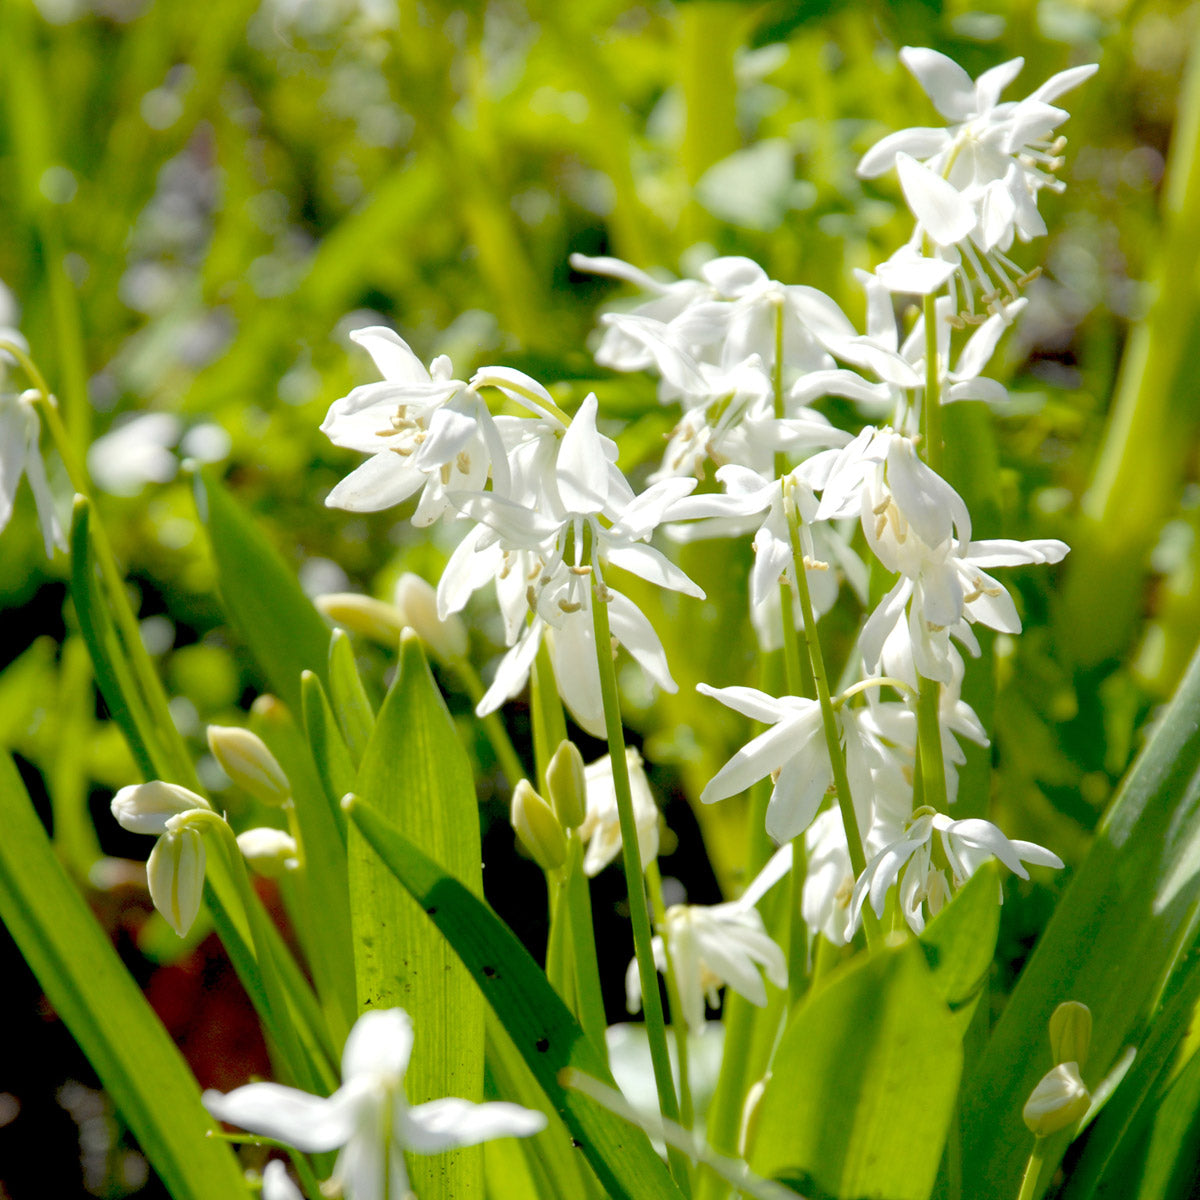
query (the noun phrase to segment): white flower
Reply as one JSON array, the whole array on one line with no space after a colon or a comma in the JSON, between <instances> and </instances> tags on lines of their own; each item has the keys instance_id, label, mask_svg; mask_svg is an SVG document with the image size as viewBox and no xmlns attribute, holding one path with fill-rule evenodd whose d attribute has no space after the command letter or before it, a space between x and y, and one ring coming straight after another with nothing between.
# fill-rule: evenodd
<instances>
[{"instance_id":1,"label":"white flower","mask_svg":"<svg viewBox=\"0 0 1200 1200\"><path fill-rule=\"evenodd\" d=\"M202 832L192 816L196 811L214 815L210 804L202 797L181 786L157 780L120 789L111 802L111 812L121 826L131 832L154 835L159 837L147 860L147 878L152 901L178 935L183 937L196 919L202 899L206 858Z\"/></svg>"},{"instance_id":2,"label":"white flower","mask_svg":"<svg viewBox=\"0 0 1200 1200\"><path fill-rule=\"evenodd\" d=\"M304 1200L302 1194L290 1177L282 1160L275 1159L267 1163L262 1176L262 1200Z\"/></svg>"},{"instance_id":3,"label":"white flower","mask_svg":"<svg viewBox=\"0 0 1200 1200\"><path fill-rule=\"evenodd\" d=\"M896 167L904 196L917 221L917 233L890 272L880 274L899 290L926 292L934 290L933 275L946 268L917 268L915 250L925 236L963 288L968 308L963 319L974 320L974 295L991 311L1003 312L1003 298L1015 299L1017 289L1031 278L1005 256L1015 237L1026 242L1047 232L1036 205L1040 189L1063 190L1054 173L1061 165L1065 139L1050 140L1055 128L1069 115L1050 102L1088 78L1097 68L1094 64L1059 72L1023 101L1000 103L999 95L1024 65L1019 58L990 69L973 82L954 61L932 50L906 47L899 56L952 126L946 129L917 128L891 133L860 160L858 174L868 179Z\"/></svg>"},{"instance_id":4,"label":"white flower","mask_svg":"<svg viewBox=\"0 0 1200 1200\"><path fill-rule=\"evenodd\" d=\"M852 935L849 926L849 906L855 880L848 849L844 826L837 809L830 809L818 814L805 833L806 869L802 892L801 910L804 921L814 935L821 934L835 946L845 945Z\"/></svg>"},{"instance_id":5,"label":"white flower","mask_svg":"<svg viewBox=\"0 0 1200 1200\"><path fill-rule=\"evenodd\" d=\"M611 757L606 755L585 767L586 813L578 834L588 844L583 863L584 873L590 877L595 876L621 852L622 843ZM642 868L646 867L657 857L659 841L659 813L651 792L641 756L635 748L627 748L626 753L635 823Z\"/></svg>"},{"instance_id":6,"label":"white flower","mask_svg":"<svg viewBox=\"0 0 1200 1200\"><path fill-rule=\"evenodd\" d=\"M92 443L87 452L88 469L97 486L114 495L135 497L148 483L163 483L175 478L179 464L171 449L178 441L183 429L182 421L172 413L151 412L136 415L115 425L105 434Z\"/></svg>"},{"instance_id":7,"label":"white flower","mask_svg":"<svg viewBox=\"0 0 1200 1200\"><path fill-rule=\"evenodd\" d=\"M921 907L927 903L930 912L935 914L950 894L944 874L932 866L932 840L936 831L950 866L953 886L960 887L987 860L994 857L1023 879L1029 878L1023 863L1062 868L1063 862L1052 852L1031 842L1008 839L994 824L977 818L957 821L927 808L917 812L901 836L874 855L855 884L850 908L850 929L857 928L864 903L869 899L875 914L882 916L888 890L899 881L901 909L911 927L919 932L926 922Z\"/></svg>"},{"instance_id":8,"label":"white flower","mask_svg":"<svg viewBox=\"0 0 1200 1200\"><path fill-rule=\"evenodd\" d=\"M65 534L56 514L43 460L39 450L40 423L34 405L39 396L36 391L29 390L20 394L0 392L0 530L6 527L13 510L16 494L22 475L27 476L33 494L47 556L52 555L55 547L65 550L67 546ZM0 334L6 333L12 338L12 331L0 330Z\"/></svg>"},{"instance_id":9,"label":"white flower","mask_svg":"<svg viewBox=\"0 0 1200 1200\"><path fill-rule=\"evenodd\" d=\"M766 815L766 831L778 843L789 841L808 827L834 777L825 741L821 710L817 700L788 696L777 699L753 688L739 686L717 689L701 683L696 690L771 728L753 738L724 765L701 792L700 801L709 803L741 793L759 779L769 775L775 780Z\"/></svg>"},{"instance_id":10,"label":"white flower","mask_svg":"<svg viewBox=\"0 0 1200 1200\"><path fill-rule=\"evenodd\" d=\"M413 522L420 527L431 524L450 508L447 491L481 489L492 472L494 485L504 491L508 485L507 454L500 431L479 391L480 387L517 383L517 401L542 414L546 411L528 398L535 395L553 407L551 399L534 379L503 368L486 368L467 382L452 378L452 363L444 356L437 357L427 370L401 337L383 326L354 331L350 337L369 351L385 381L361 386L333 403L321 428L334 444L372 455L332 490L325 504L355 511L377 511L397 504L421 491Z\"/></svg>"},{"instance_id":11,"label":"white flower","mask_svg":"<svg viewBox=\"0 0 1200 1200\"><path fill-rule=\"evenodd\" d=\"M342 1060L342 1086L327 1099L274 1083L252 1083L226 1094L206 1090L202 1101L216 1118L313 1154L341 1149L331 1179L349 1200L397 1200L411 1193L404 1152L431 1154L504 1136L529 1136L546 1127L545 1114L502 1102L479 1104L451 1097L409 1107L404 1092L404 1076L412 1051L413 1035L410 1017L401 1009L367 1011L356 1022L347 1039Z\"/></svg>"},{"instance_id":12,"label":"white flower","mask_svg":"<svg viewBox=\"0 0 1200 1200\"><path fill-rule=\"evenodd\" d=\"M755 905L792 867L790 844L776 853L738 900L712 906L675 904L666 911L664 924L651 942L658 971L666 972L668 950L679 993L682 1019L690 1031L699 1032L705 1027L705 1004L715 1007L719 1001L719 989L726 985L758 1007L765 1006L768 998L762 975L778 988L787 987L787 961L779 945L769 936ZM626 976L627 1006L630 1012L639 1011L642 1001L641 983L635 959L630 962Z\"/></svg>"}]
</instances>

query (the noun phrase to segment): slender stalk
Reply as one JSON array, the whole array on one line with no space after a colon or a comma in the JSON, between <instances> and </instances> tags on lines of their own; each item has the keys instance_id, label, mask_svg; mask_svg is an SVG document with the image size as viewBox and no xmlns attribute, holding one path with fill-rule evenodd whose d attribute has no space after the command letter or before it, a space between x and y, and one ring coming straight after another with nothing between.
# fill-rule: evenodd
<instances>
[{"instance_id":1,"label":"slender stalk","mask_svg":"<svg viewBox=\"0 0 1200 1200\"><path fill-rule=\"evenodd\" d=\"M790 496L785 496L784 503L788 520L793 559L793 576L802 611L804 634L823 722L824 732L832 769L839 807L846 833L851 864L857 878L866 869L866 858L855 812L824 662L816 627L804 562L798 511ZM878 940L879 932L878 922L868 906L864 906L863 918L868 944L873 945Z\"/></svg>"},{"instance_id":2,"label":"slender stalk","mask_svg":"<svg viewBox=\"0 0 1200 1200\"><path fill-rule=\"evenodd\" d=\"M930 806L944 813L949 805L942 748L939 711L940 683L921 677L917 709L922 791L921 804Z\"/></svg>"},{"instance_id":3,"label":"slender stalk","mask_svg":"<svg viewBox=\"0 0 1200 1200\"><path fill-rule=\"evenodd\" d=\"M623 864L626 876L632 929L643 1000L643 1009L661 1114L666 1119L677 1123L679 1115L665 1033L665 1023L652 947L652 934L642 876L641 858L630 783L615 671L611 650L612 638L603 584L594 572L591 600L595 641L609 751L622 840ZM690 1194L686 1159L675 1149L669 1152L671 1174L681 1189Z\"/></svg>"},{"instance_id":4,"label":"slender stalk","mask_svg":"<svg viewBox=\"0 0 1200 1200\"><path fill-rule=\"evenodd\" d=\"M922 424L925 442L926 460L932 469L941 473L943 454L943 440L940 404L940 367L938 355L936 296L932 294L925 297L923 307L924 319L926 379L922 409Z\"/></svg>"},{"instance_id":5,"label":"slender stalk","mask_svg":"<svg viewBox=\"0 0 1200 1200\"><path fill-rule=\"evenodd\" d=\"M1044 1144L1044 1139L1037 1137L1026 1166L1017 1200L1035 1200L1038 1195L1038 1183L1043 1160Z\"/></svg>"},{"instance_id":6,"label":"slender stalk","mask_svg":"<svg viewBox=\"0 0 1200 1200\"><path fill-rule=\"evenodd\" d=\"M588 880L582 869L583 849L581 839L572 831L568 836L568 855L559 897L560 904L565 905L575 979L576 1014L582 1027L591 1038L597 1050L607 1061L606 1018L595 942L594 927Z\"/></svg>"},{"instance_id":7,"label":"slender stalk","mask_svg":"<svg viewBox=\"0 0 1200 1200\"><path fill-rule=\"evenodd\" d=\"M660 873L656 861L651 861L645 872L655 924L661 932L666 963L666 982L672 1027L674 1031L679 1070L680 1122L683 1127L690 1129L694 1122L694 1109L691 1091L688 1054L688 1028L686 1014L682 1006L678 976L667 933L666 914Z\"/></svg>"}]
</instances>

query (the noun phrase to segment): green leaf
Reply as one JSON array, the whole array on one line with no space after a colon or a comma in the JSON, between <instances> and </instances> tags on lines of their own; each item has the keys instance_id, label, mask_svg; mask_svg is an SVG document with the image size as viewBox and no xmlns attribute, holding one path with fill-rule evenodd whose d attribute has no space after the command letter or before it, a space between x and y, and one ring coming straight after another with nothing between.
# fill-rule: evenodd
<instances>
[{"instance_id":1,"label":"green leaf","mask_svg":"<svg viewBox=\"0 0 1200 1200\"><path fill-rule=\"evenodd\" d=\"M196 504L209 533L217 569L219 588L227 611L276 693L297 713L302 712L301 673L311 669L327 683L328 627L299 587L294 574L277 550L221 484L202 471L195 478Z\"/></svg>"},{"instance_id":2,"label":"green leaf","mask_svg":"<svg viewBox=\"0 0 1200 1200\"><path fill-rule=\"evenodd\" d=\"M349 636L341 629L333 631L328 650L330 694L339 717L340 727L353 761L359 763L370 740L375 723L374 711L359 674Z\"/></svg>"},{"instance_id":3,"label":"green leaf","mask_svg":"<svg viewBox=\"0 0 1200 1200\"><path fill-rule=\"evenodd\" d=\"M10 759L0 757L0 816L5 832L0 841L0 915L53 1005L80 1046L175 1200L219 1200L248 1195L238 1163L228 1146L207 1136L216 1126L201 1105L196 1080L56 858Z\"/></svg>"},{"instance_id":4,"label":"green leaf","mask_svg":"<svg viewBox=\"0 0 1200 1200\"><path fill-rule=\"evenodd\" d=\"M1088 1005L1093 1014L1093 1039L1083 1078L1092 1088L1109 1073L1127 1045L1138 1045L1181 951L1193 938L1197 920L1196 866L1200 849L1200 663L1196 657L1097 831L1095 842L1059 904L992 1035L963 1100L964 1159L978 1195L1016 1195L1031 1142L1020 1112L1033 1087L1051 1066L1047 1036L1049 1017L1060 1002L1071 999ZM1047 1143L1044 1182L1054 1170L1066 1143L1057 1139Z\"/></svg>"},{"instance_id":5,"label":"green leaf","mask_svg":"<svg viewBox=\"0 0 1200 1200\"><path fill-rule=\"evenodd\" d=\"M681 1195L645 1135L578 1093L563 1087L559 1073L571 1067L614 1087L610 1072L594 1046L523 946L493 911L410 841L396 827L367 804L357 801L347 806L351 821L453 948L518 1049L551 1104L581 1148L609 1196L621 1200L680 1200Z\"/></svg>"},{"instance_id":6,"label":"green leaf","mask_svg":"<svg viewBox=\"0 0 1200 1200\"><path fill-rule=\"evenodd\" d=\"M295 924L318 992L334 1044L342 1045L356 1017L356 1006L344 815L331 807L302 734L285 705L274 697L260 697L253 706L251 726L264 740L286 773L292 790L292 809L302 848L303 869L290 875L303 910ZM319 684L310 672L308 678Z\"/></svg>"},{"instance_id":7,"label":"green leaf","mask_svg":"<svg viewBox=\"0 0 1200 1200\"><path fill-rule=\"evenodd\" d=\"M94 559L90 531L90 505L80 496L74 509L71 533L71 590L82 635L93 663L96 681L111 716L124 735L145 780L157 778L189 785L195 780L185 753L171 741L178 738L173 721L156 720L151 705L158 698L165 710L165 697L148 698L140 688L131 654L146 654L142 645L127 648L117 630L112 613L113 601L107 597ZM181 775L179 761L181 755L188 768Z\"/></svg>"},{"instance_id":8,"label":"green leaf","mask_svg":"<svg viewBox=\"0 0 1200 1200\"><path fill-rule=\"evenodd\" d=\"M995 861L988 861L974 874L946 907L932 919L918 939L926 957L936 989L954 1015L960 1031L965 1032L986 985L999 934L1000 912L998 871Z\"/></svg>"},{"instance_id":9,"label":"green leaf","mask_svg":"<svg viewBox=\"0 0 1200 1200\"><path fill-rule=\"evenodd\" d=\"M880 1196L892 1200L926 1200L933 1188L955 1103L962 1064L961 1035L956 1021L946 1007L916 942L910 939L853 961L798 1008L780 1042L758 1112L758 1125L749 1156L750 1167L760 1175L810 1181L813 1190L846 1200Z\"/></svg>"},{"instance_id":10,"label":"green leaf","mask_svg":"<svg viewBox=\"0 0 1200 1200\"><path fill-rule=\"evenodd\" d=\"M1163 1196L1175 1163L1182 1161L1190 1178L1198 1157L1186 1148L1200 1130L1189 1128L1194 1110L1181 1111L1181 1096L1194 1094L1195 1083L1170 1082L1181 1041L1187 1036L1200 994L1200 948L1193 947L1184 966L1172 978L1172 994L1154 1014L1143 1044L1116 1089L1089 1126L1083 1151L1075 1162L1063 1192L1063 1200L1088 1200L1097 1196L1120 1197L1132 1195L1131 1181L1142 1176L1138 1200L1149 1200Z\"/></svg>"},{"instance_id":11,"label":"green leaf","mask_svg":"<svg viewBox=\"0 0 1200 1200\"><path fill-rule=\"evenodd\" d=\"M409 1012L419 1033L405 1083L413 1104L450 1095L477 1101L483 1097L484 1006L465 969L382 861L352 828L349 844L350 893L359 1009L401 1006ZM399 670L381 708L359 770L356 791L369 799L415 843L474 893L483 891L478 808L470 765L450 716L432 678L416 635L407 630L401 640ZM477 1146L440 1155L413 1157L413 1189L426 1198L482 1194L482 1152Z\"/></svg>"},{"instance_id":12,"label":"green leaf","mask_svg":"<svg viewBox=\"0 0 1200 1200\"><path fill-rule=\"evenodd\" d=\"M1194 1053L1170 1087L1155 1114L1146 1150L1140 1187L1136 1193L1128 1192L1128 1179L1123 1193L1114 1184L1104 1196L1133 1196L1133 1200L1190 1200L1195 1194L1196 1164L1200 1159L1200 1052Z\"/></svg>"},{"instance_id":13,"label":"green leaf","mask_svg":"<svg viewBox=\"0 0 1200 1200\"><path fill-rule=\"evenodd\" d=\"M312 756L328 801L335 810L339 835L344 845L346 840L345 819L340 808L340 798L353 790L356 769L320 680L313 672L307 671L302 675L303 711L305 730Z\"/></svg>"}]
</instances>

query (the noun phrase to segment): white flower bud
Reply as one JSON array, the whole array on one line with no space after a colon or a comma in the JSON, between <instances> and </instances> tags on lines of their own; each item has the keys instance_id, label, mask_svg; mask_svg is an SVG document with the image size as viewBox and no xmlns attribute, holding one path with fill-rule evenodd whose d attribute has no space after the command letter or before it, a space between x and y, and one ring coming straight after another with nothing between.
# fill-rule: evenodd
<instances>
[{"instance_id":1,"label":"white flower bud","mask_svg":"<svg viewBox=\"0 0 1200 1200\"><path fill-rule=\"evenodd\" d=\"M521 844L539 866L548 871L556 870L565 862L567 848L565 834L551 807L532 787L527 780L521 780L515 788L512 799L511 822Z\"/></svg>"},{"instance_id":2,"label":"white flower bud","mask_svg":"<svg viewBox=\"0 0 1200 1200\"><path fill-rule=\"evenodd\" d=\"M208 725L207 738L210 749L223 769L233 782L264 803L273 806L280 806L287 802L291 794L290 784L281 767L261 738L245 728Z\"/></svg>"},{"instance_id":3,"label":"white flower bud","mask_svg":"<svg viewBox=\"0 0 1200 1200\"><path fill-rule=\"evenodd\" d=\"M123 828L131 832L159 836L164 833L171 818L195 808L212 809L204 798L182 786L156 780L122 788L116 793L111 803L112 815Z\"/></svg>"},{"instance_id":4,"label":"white flower bud","mask_svg":"<svg viewBox=\"0 0 1200 1200\"><path fill-rule=\"evenodd\" d=\"M406 623L403 614L396 606L358 593L331 593L316 597L314 603L318 610L336 624L350 631L370 638L393 650L397 646L400 634Z\"/></svg>"},{"instance_id":5,"label":"white flower bud","mask_svg":"<svg viewBox=\"0 0 1200 1200\"><path fill-rule=\"evenodd\" d=\"M404 573L397 582L395 590L395 603L402 615L404 623L414 629L422 641L438 659L449 662L464 658L468 648L468 637L465 625L457 614L450 614L444 620L438 617L436 589L426 581L413 573Z\"/></svg>"},{"instance_id":6,"label":"white flower bud","mask_svg":"<svg viewBox=\"0 0 1200 1200\"><path fill-rule=\"evenodd\" d=\"M1088 1007L1080 1002L1069 1001L1060 1004L1050 1018L1049 1030L1052 1053L1055 1063L1073 1062L1082 1066L1086 1061L1089 1049L1092 1030L1092 1016Z\"/></svg>"},{"instance_id":7,"label":"white flower bud","mask_svg":"<svg viewBox=\"0 0 1200 1200\"><path fill-rule=\"evenodd\" d=\"M277 878L298 866L298 849L294 838L284 831L270 827L260 827L247 830L237 836L236 840L240 851L255 873L265 878Z\"/></svg>"},{"instance_id":8,"label":"white flower bud","mask_svg":"<svg viewBox=\"0 0 1200 1200\"><path fill-rule=\"evenodd\" d=\"M166 830L153 847L147 862L147 875L150 894L154 905L180 937L184 937L195 920L202 900L206 857L201 831L186 824L187 817L181 814L168 822Z\"/></svg>"},{"instance_id":9,"label":"white flower bud","mask_svg":"<svg viewBox=\"0 0 1200 1200\"><path fill-rule=\"evenodd\" d=\"M1075 1124L1087 1113L1091 1103L1091 1096L1080 1075L1078 1063L1066 1062L1056 1066L1043 1077L1033 1090L1023 1110L1023 1118L1029 1129L1038 1137L1045 1137Z\"/></svg>"},{"instance_id":10,"label":"white flower bud","mask_svg":"<svg viewBox=\"0 0 1200 1200\"><path fill-rule=\"evenodd\" d=\"M564 828L576 829L583 823L586 813L586 785L582 755L576 746L565 738L555 751L546 769L546 782L554 810Z\"/></svg>"}]
</instances>

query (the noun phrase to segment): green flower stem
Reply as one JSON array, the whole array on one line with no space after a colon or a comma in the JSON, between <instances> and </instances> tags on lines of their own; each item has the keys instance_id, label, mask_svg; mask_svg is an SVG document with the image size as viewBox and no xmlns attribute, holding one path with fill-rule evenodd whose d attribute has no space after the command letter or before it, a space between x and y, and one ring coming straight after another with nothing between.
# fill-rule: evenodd
<instances>
[{"instance_id":1,"label":"green flower stem","mask_svg":"<svg viewBox=\"0 0 1200 1200\"><path fill-rule=\"evenodd\" d=\"M572 1010L607 1062L606 1022L588 880L582 869L583 844L576 831L567 830L568 857L553 891L551 921L561 923L561 935L569 949L574 978ZM543 639L532 669L532 718L538 787L547 795L546 773L550 759L567 735L566 724L549 651Z\"/></svg>"},{"instance_id":2,"label":"green flower stem","mask_svg":"<svg viewBox=\"0 0 1200 1200\"><path fill-rule=\"evenodd\" d=\"M550 654L546 641L542 638L531 672L531 695L533 737L537 787L544 793L547 789L546 774L550 760L559 745L567 736L566 724Z\"/></svg>"},{"instance_id":3,"label":"green flower stem","mask_svg":"<svg viewBox=\"0 0 1200 1200\"><path fill-rule=\"evenodd\" d=\"M336 1050L328 1044L314 1045L311 1038L325 1032L324 1022L311 992L287 987L284 974L276 963L266 924L269 920L254 890L234 834L227 822L216 813L198 810L190 819L206 832L216 831L251 933L262 991L266 1001L261 1017L291 1079L301 1089L325 1095L337 1087ZM310 1036L302 1039L302 1029Z\"/></svg>"},{"instance_id":4,"label":"green flower stem","mask_svg":"<svg viewBox=\"0 0 1200 1200\"><path fill-rule=\"evenodd\" d=\"M565 905L575 976L576 1016L601 1055L607 1062L606 1019L595 941L589 882L582 869L583 845L577 834L571 831L568 835L568 856L559 895L560 903Z\"/></svg>"},{"instance_id":5,"label":"green flower stem","mask_svg":"<svg viewBox=\"0 0 1200 1200\"><path fill-rule=\"evenodd\" d=\"M666 982L672 1027L674 1031L679 1073L680 1113L679 1121L684 1128L691 1129L694 1123L694 1110L690 1082L688 1050L688 1026L680 995L678 976L666 932L666 910L663 898L662 883L657 861L651 861L645 872L655 924L661 930L666 964Z\"/></svg>"},{"instance_id":6,"label":"green flower stem","mask_svg":"<svg viewBox=\"0 0 1200 1200\"><path fill-rule=\"evenodd\" d=\"M802 913L803 886L807 867L806 836L802 833L792 839L793 861L788 883L788 989L789 1007L795 1006L804 995L808 985L808 966L809 946L808 929Z\"/></svg>"},{"instance_id":7,"label":"green flower stem","mask_svg":"<svg viewBox=\"0 0 1200 1200\"><path fill-rule=\"evenodd\" d=\"M922 409L922 424L925 441L926 460L929 466L940 474L942 470L943 450L943 438L940 405L940 368L938 359L936 295L932 294L924 298L923 309L924 319L926 379Z\"/></svg>"},{"instance_id":8,"label":"green flower stem","mask_svg":"<svg viewBox=\"0 0 1200 1200\"><path fill-rule=\"evenodd\" d=\"M672 1075L665 1031L665 1023L652 947L652 934L642 876L641 858L631 790L613 657L611 633L604 588L597 575L593 572L592 605L595 642L608 744L622 840L622 850L636 958L643 998L643 1008L661 1115L670 1121L678 1121L679 1113ZM685 1194L690 1194L687 1160L678 1150L669 1150L671 1174Z\"/></svg>"},{"instance_id":9,"label":"green flower stem","mask_svg":"<svg viewBox=\"0 0 1200 1200\"><path fill-rule=\"evenodd\" d=\"M1039 1194L1038 1185L1043 1160L1044 1144L1044 1138L1037 1137L1026 1166L1017 1200L1035 1200Z\"/></svg>"},{"instance_id":10,"label":"green flower stem","mask_svg":"<svg viewBox=\"0 0 1200 1200\"><path fill-rule=\"evenodd\" d=\"M922 794L920 804L932 807L939 812L947 812L948 802L939 713L940 683L921 677L917 711Z\"/></svg>"},{"instance_id":11,"label":"green flower stem","mask_svg":"<svg viewBox=\"0 0 1200 1200\"><path fill-rule=\"evenodd\" d=\"M502 720L495 711L479 719L486 737L511 789L527 774ZM452 660L449 665L458 676L471 700L473 707L478 705L485 692L481 679L471 663L463 657Z\"/></svg>"},{"instance_id":12,"label":"green flower stem","mask_svg":"<svg viewBox=\"0 0 1200 1200\"><path fill-rule=\"evenodd\" d=\"M800 533L800 520L798 511L790 496L785 493L784 502L793 554L793 576L801 606L804 634L823 722L824 732L832 769L839 807L845 829L851 863L856 877L861 876L866 867L866 860L851 793L834 710L830 695L826 671L817 631L807 579ZM864 906L863 917L868 944L873 946L878 940L880 931L877 919L868 906Z\"/></svg>"}]
</instances>

